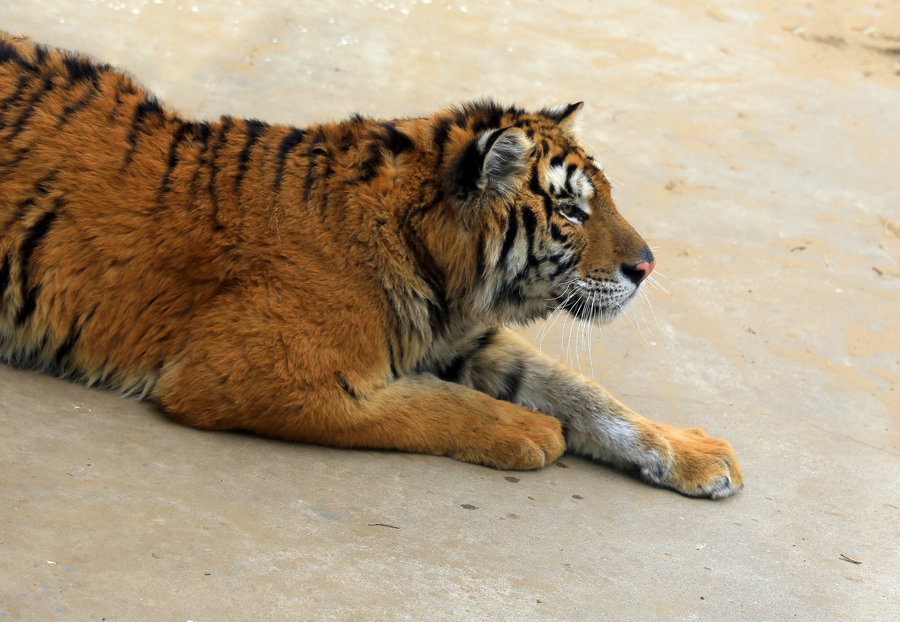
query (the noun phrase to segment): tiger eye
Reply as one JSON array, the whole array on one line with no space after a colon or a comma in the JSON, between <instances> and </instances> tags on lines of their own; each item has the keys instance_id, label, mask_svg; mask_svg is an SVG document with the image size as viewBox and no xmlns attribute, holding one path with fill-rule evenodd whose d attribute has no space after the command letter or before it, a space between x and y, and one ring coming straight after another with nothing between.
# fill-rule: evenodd
<instances>
[{"instance_id":1,"label":"tiger eye","mask_svg":"<svg viewBox=\"0 0 900 622\"><path fill-rule=\"evenodd\" d=\"M560 202L558 207L564 214L568 216L572 216L575 214L577 207L574 201L567 201L569 200Z\"/></svg>"}]
</instances>

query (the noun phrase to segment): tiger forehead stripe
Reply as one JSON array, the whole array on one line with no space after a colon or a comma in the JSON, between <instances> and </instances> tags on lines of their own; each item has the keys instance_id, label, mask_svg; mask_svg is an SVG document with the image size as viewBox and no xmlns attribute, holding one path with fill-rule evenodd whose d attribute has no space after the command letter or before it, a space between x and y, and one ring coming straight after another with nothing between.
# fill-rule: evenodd
<instances>
[{"instance_id":1,"label":"tiger forehead stripe","mask_svg":"<svg viewBox=\"0 0 900 622\"><path fill-rule=\"evenodd\" d=\"M552 164L547 168L546 178L550 194L558 198L564 197L578 199L580 203L584 203L583 210L590 214L590 209L586 205L594 190L593 186L586 174L575 164Z\"/></svg>"}]
</instances>

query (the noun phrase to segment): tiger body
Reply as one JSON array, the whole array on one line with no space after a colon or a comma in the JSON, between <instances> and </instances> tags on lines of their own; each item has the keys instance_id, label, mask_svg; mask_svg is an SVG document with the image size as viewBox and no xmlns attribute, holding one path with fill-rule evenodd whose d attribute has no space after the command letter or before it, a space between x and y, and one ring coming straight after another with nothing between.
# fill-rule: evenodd
<instances>
[{"instance_id":1,"label":"tiger body","mask_svg":"<svg viewBox=\"0 0 900 622\"><path fill-rule=\"evenodd\" d=\"M243 429L271 437L343 447L369 447L438 454L501 468L537 468L569 450L640 473L646 481L696 496L723 497L742 487L741 471L728 442L645 419L613 398L605 389L537 351L505 327L546 316L555 304L586 320L612 319L653 269L652 253L614 207L607 179L579 144L571 127L581 104L531 113L485 101L446 110L429 117L382 121L360 117L302 129L228 117L215 121L188 121L167 110L119 71L77 56L3 36L0 52L0 360L151 399L172 418L203 430Z\"/></svg>"}]
</instances>

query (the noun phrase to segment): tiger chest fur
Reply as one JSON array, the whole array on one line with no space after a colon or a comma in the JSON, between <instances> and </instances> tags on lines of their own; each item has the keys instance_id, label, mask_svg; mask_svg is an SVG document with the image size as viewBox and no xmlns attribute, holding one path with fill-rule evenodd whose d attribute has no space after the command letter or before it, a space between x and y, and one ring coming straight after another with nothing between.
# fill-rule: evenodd
<instances>
[{"instance_id":1,"label":"tiger chest fur","mask_svg":"<svg viewBox=\"0 0 900 622\"><path fill-rule=\"evenodd\" d=\"M341 122L301 128L226 117L216 121L187 121L166 109L123 74L88 59L3 35L0 51L0 359L149 399L180 423L211 430L241 429L276 438L346 447L382 448L436 454L505 469L544 467L568 450L636 472L646 481L694 496L724 497L742 487L741 472L730 445L695 428L682 430L646 419L619 402L599 385L536 351L506 327L540 318L559 307L586 321L608 321L638 292L655 265L651 251L615 208L604 173L580 145L572 127L582 104L530 112L484 100L425 117L383 121L356 116Z\"/></svg>"}]
</instances>

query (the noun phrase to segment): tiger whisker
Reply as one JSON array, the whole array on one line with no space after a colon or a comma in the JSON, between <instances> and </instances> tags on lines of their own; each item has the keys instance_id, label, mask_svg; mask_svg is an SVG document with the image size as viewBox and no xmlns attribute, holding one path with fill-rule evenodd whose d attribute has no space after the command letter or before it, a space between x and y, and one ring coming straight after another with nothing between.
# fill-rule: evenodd
<instances>
[{"instance_id":1,"label":"tiger whisker","mask_svg":"<svg viewBox=\"0 0 900 622\"><path fill-rule=\"evenodd\" d=\"M621 312L631 324L638 332L644 342L648 343L647 339L643 331L638 323L630 316L625 308L625 306L620 303L616 303Z\"/></svg>"},{"instance_id":2,"label":"tiger whisker","mask_svg":"<svg viewBox=\"0 0 900 622\"><path fill-rule=\"evenodd\" d=\"M566 352L567 356L566 360L568 361L569 357L569 351L572 346L572 333L576 324L579 320L578 319L581 315L584 305L584 298L578 300L578 306L574 315L572 323L569 330L567 348ZM577 346L576 344L575 355L577 358ZM580 359L578 362L580 368Z\"/></svg>"},{"instance_id":3,"label":"tiger whisker","mask_svg":"<svg viewBox=\"0 0 900 622\"><path fill-rule=\"evenodd\" d=\"M565 309L560 307L555 309L545 321L538 335L539 343L538 342L539 352L542 352L542 343L561 315L565 314Z\"/></svg>"},{"instance_id":4,"label":"tiger whisker","mask_svg":"<svg viewBox=\"0 0 900 622\"><path fill-rule=\"evenodd\" d=\"M593 329L596 323L593 319L588 322L590 322L588 329L588 355L591 373L591 378L596 380L593 363L592 348L593 334L592 336ZM591 304L592 308L596 304L597 294L596 292L592 293Z\"/></svg>"},{"instance_id":5,"label":"tiger whisker","mask_svg":"<svg viewBox=\"0 0 900 622\"><path fill-rule=\"evenodd\" d=\"M542 342L545 337L553 327L558 319L560 313L565 311L565 306L568 302L578 291L573 290L566 298L563 302L559 304L545 321L538 335L539 341L539 351L542 351ZM565 321L563 325L565 327Z\"/></svg>"},{"instance_id":6,"label":"tiger whisker","mask_svg":"<svg viewBox=\"0 0 900 622\"><path fill-rule=\"evenodd\" d=\"M641 290L641 296L646 302L650 310L652 317L654 321L654 324L658 326L658 320L655 313L652 303L649 296L645 290Z\"/></svg>"},{"instance_id":7,"label":"tiger whisker","mask_svg":"<svg viewBox=\"0 0 900 622\"><path fill-rule=\"evenodd\" d=\"M647 282L651 285L655 287L660 290L667 295L672 296L668 289L661 285L652 275L647 277Z\"/></svg>"}]
</instances>

